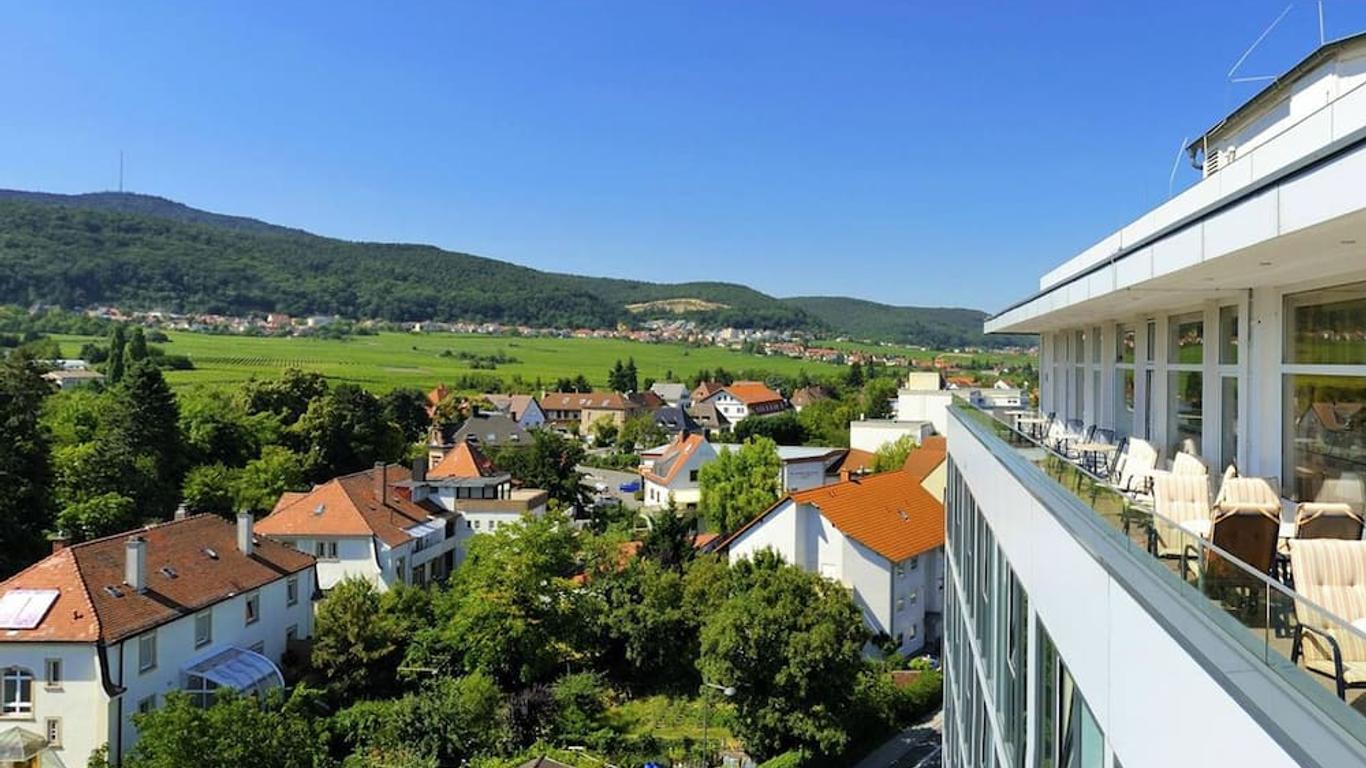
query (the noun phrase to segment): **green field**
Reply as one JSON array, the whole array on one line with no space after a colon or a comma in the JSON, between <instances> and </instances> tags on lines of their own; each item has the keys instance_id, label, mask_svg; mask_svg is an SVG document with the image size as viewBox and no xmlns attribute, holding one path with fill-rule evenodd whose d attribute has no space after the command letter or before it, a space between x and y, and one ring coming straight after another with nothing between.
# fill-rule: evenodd
<instances>
[{"instance_id":1,"label":"green field","mask_svg":"<svg viewBox=\"0 0 1366 768\"><path fill-rule=\"evenodd\" d=\"M811 346L850 351L858 351L882 355L900 355L915 360L931 360L937 357L943 357L965 361L974 359L983 360L1013 368L1037 361L1034 356L1022 353L1008 353L993 351L986 351L974 353L958 353L900 345L887 345L863 342L826 340L811 342Z\"/></svg>"},{"instance_id":2,"label":"green field","mask_svg":"<svg viewBox=\"0 0 1366 768\"><path fill-rule=\"evenodd\" d=\"M320 372L332 380L353 382L379 392L402 386L429 388L463 374L487 374L508 381L516 374L530 384L538 378L549 388L557 378L583 374L595 386L605 387L609 370L617 359L635 358L640 378L663 379L668 370L685 379L702 369L726 368L732 372L749 369L792 375L804 370L815 376L843 371L843 366L779 357L756 356L714 347L694 348L681 345L640 343L624 340L497 337L479 335L387 333L336 340L325 339L258 337L169 332L170 341L161 345L168 354L186 355L194 362L195 370L166 372L172 386L226 387L254 376L271 378L290 366ZM470 362L453 357L462 352L478 355L505 354L518 362L498 364L496 370L476 370ZM66 356L75 357L88 337L54 335Z\"/></svg>"}]
</instances>

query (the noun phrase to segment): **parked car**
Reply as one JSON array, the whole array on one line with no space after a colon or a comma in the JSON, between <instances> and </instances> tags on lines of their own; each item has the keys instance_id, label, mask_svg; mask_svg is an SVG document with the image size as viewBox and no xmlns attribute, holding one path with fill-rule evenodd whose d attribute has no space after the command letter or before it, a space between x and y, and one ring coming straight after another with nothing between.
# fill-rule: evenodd
<instances>
[{"instance_id":1,"label":"parked car","mask_svg":"<svg viewBox=\"0 0 1366 768\"><path fill-rule=\"evenodd\" d=\"M618 491L625 493L634 493L641 490L641 482L637 480L623 483L618 486Z\"/></svg>"}]
</instances>

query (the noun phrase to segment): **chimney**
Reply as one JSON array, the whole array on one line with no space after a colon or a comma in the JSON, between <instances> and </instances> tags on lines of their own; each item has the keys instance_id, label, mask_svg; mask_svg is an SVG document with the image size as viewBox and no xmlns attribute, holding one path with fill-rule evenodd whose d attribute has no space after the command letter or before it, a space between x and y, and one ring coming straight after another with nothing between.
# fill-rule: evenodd
<instances>
[{"instance_id":1,"label":"chimney","mask_svg":"<svg viewBox=\"0 0 1366 768\"><path fill-rule=\"evenodd\" d=\"M70 545L71 539L69 535L63 531L59 531L49 536L49 540L51 545L51 552L54 554L64 549Z\"/></svg>"},{"instance_id":2,"label":"chimney","mask_svg":"<svg viewBox=\"0 0 1366 768\"><path fill-rule=\"evenodd\" d=\"M250 512L242 511L237 514L236 536L238 550L248 557L252 556L254 548L253 535L253 517Z\"/></svg>"},{"instance_id":3,"label":"chimney","mask_svg":"<svg viewBox=\"0 0 1366 768\"><path fill-rule=\"evenodd\" d=\"M841 468L838 474L840 482L850 482L852 475L848 468Z\"/></svg>"},{"instance_id":4,"label":"chimney","mask_svg":"<svg viewBox=\"0 0 1366 768\"><path fill-rule=\"evenodd\" d=\"M187 509L184 503L180 503L177 507L174 513L174 520L184 520L188 515Z\"/></svg>"},{"instance_id":5,"label":"chimney","mask_svg":"<svg viewBox=\"0 0 1366 768\"><path fill-rule=\"evenodd\" d=\"M373 493L378 503L383 504L387 503L387 464L383 462L376 462L373 473L374 486Z\"/></svg>"},{"instance_id":6,"label":"chimney","mask_svg":"<svg viewBox=\"0 0 1366 768\"><path fill-rule=\"evenodd\" d=\"M135 535L127 538L125 548L125 584L138 592L144 592L147 586L147 542L142 536Z\"/></svg>"},{"instance_id":7,"label":"chimney","mask_svg":"<svg viewBox=\"0 0 1366 768\"><path fill-rule=\"evenodd\" d=\"M421 482L426 480L427 468L427 457L420 457L414 459L412 463L412 480L416 482Z\"/></svg>"}]
</instances>

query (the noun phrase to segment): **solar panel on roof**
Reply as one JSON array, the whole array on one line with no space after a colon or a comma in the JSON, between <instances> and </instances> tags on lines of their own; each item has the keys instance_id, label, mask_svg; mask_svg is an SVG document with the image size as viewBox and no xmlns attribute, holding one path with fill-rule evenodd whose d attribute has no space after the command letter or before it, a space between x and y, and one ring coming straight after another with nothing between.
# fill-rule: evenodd
<instances>
[{"instance_id":1,"label":"solar panel on roof","mask_svg":"<svg viewBox=\"0 0 1366 768\"><path fill-rule=\"evenodd\" d=\"M45 590L13 589L0 596L0 629L32 629L37 627L59 595L59 590Z\"/></svg>"}]
</instances>

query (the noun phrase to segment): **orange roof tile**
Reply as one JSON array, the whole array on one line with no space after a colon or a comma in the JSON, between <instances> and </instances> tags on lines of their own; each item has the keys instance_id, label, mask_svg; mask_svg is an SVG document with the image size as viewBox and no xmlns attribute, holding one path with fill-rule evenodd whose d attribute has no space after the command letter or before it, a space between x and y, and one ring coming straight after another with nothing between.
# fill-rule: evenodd
<instances>
[{"instance_id":1,"label":"orange roof tile","mask_svg":"<svg viewBox=\"0 0 1366 768\"><path fill-rule=\"evenodd\" d=\"M921 445L911 450L903 466L903 470L922 482L947 458L947 448L946 439L942 436L932 436L924 438Z\"/></svg>"},{"instance_id":2,"label":"orange roof tile","mask_svg":"<svg viewBox=\"0 0 1366 768\"><path fill-rule=\"evenodd\" d=\"M717 548L722 549L788 501L813 506L841 532L894 563L942 546L945 541L944 506L922 487L920 480L905 471L891 471L789 494L768 510L729 536Z\"/></svg>"},{"instance_id":3,"label":"orange roof tile","mask_svg":"<svg viewBox=\"0 0 1366 768\"><path fill-rule=\"evenodd\" d=\"M258 539L250 557L237 550L235 525L214 515L198 515L69 546L49 556L0 584L0 595L11 589L55 589L60 594L35 629L5 630L3 641L114 642L314 566L313 557L268 540ZM146 541L148 587L142 594L124 585L127 539L136 534ZM105 587L116 587L117 596Z\"/></svg>"},{"instance_id":4,"label":"orange roof tile","mask_svg":"<svg viewBox=\"0 0 1366 768\"><path fill-rule=\"evenodd\" d=\"M769 402L782 401L782 396L762 382L756 381L737 381L723 388L741 402L748 406Z\"/></svg>"},{"instance_id":5,"label":"orange roof tile","mask_svg":"<svg viewBox=\"0 0 1366 768\"><path fill-rule=\"evenodd\" d=\"M641 407L625 396L614 392L592 392L588 393L549 393L539 402L543 410L575 411L586 409L605 410L634 410Z\"/></svg>"},{"instance_id":6,"label":"orange roof tile","mask_svg":"<svg viewBox=\"0 0 1366 768\"><path fill-rule=\"evenodd\" d=\"M642 470L641 474L646 478L662 485L670 484L691 455L707 442L702 435L694 433L670 444L659 458L654 461L650 469ZM657 474L653 469L662 466L666 467L663 475Z\"/></svg>"},{"instance_id":7,"label":"orange roof tile","mask_svg":"<svg viewBox=\"0 0 1366 768\"><path fill-rule=\"evenodd\" d=\"M335 478L292 500L282 497L270 514L256 523L255 530L262 535L285 538L299 536L374 536L389 546L396 546L412 539L405 529L429 520L434 510L399 495L393 488L389 488L382 502L377 496L375 474L377 468ZM386 479L389 486L409 479L411 473L404 467L393 465L386 468Z\"/></svg>"},{"instance_id":8,"label":"orange roof tile","mask_svg":"<svg viewBox=\"0 0 1366 768\"><path fill-rule=\"evenodd\" d=\"M428 472L428 477L436 479L450 477L487 477L496 473L493 463L475 446L466 440L462 440L446 453L440 462Z\"/></svg>"},{"instance_id":9,"label":"orange roof tile","mask_svg":"<svg viewBox=\"0 0 1366 768\"><path fill-rule=\"evenodd\" d=\"M874 452L851 448L846 452L844 457L838 466L839 470L854 473L870 471L876 456Z\"/></svg>"}]
</instances>

